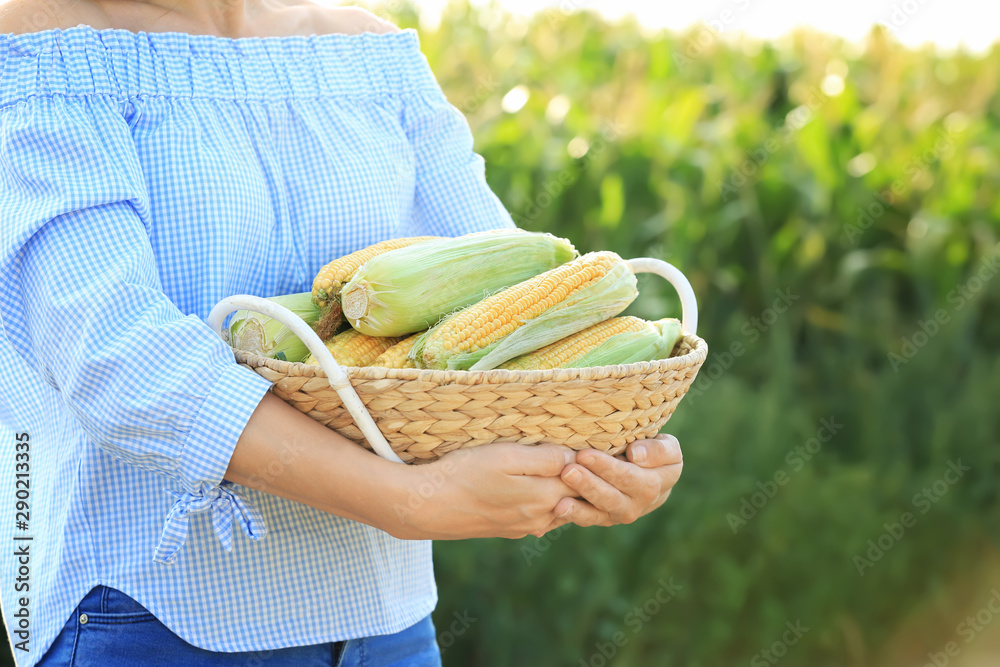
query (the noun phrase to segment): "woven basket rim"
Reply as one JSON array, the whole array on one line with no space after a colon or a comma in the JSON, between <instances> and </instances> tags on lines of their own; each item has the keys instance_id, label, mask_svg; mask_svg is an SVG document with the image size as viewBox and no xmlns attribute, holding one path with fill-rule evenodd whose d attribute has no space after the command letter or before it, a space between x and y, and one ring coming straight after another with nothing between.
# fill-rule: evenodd
<instances>
[{"instance_id":1,"label":"woven basket rim","mask_svg":"<svg viewBox=\"0 0 1000 667\"><path fill-rule=\"evenodd\" d=\"M535 370L530 371L498 369L483 371L415 369L394 369L378 367L344 367L350 379L365 380L390 379L461 385L556 382L577 380L588 381L610 378L619 378L681 369L702 364L707 357L707 342L693 334L684 334L680 342L688 344L692 348L686 354L659 360L620 365L563 369ZM321 367L263 357L254 353L233 348L237 360L255 367L265 366L288 377L327 377Z\"/></svg>"}]
</instances>

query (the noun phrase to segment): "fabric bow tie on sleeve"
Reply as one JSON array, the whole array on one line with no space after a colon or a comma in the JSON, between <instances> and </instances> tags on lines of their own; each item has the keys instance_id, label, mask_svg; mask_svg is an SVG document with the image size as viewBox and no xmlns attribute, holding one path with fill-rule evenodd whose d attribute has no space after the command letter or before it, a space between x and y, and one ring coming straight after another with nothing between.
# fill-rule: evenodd
<instances>
[{"instance_id":1,"label":"fabric bow tie on sleeve","mask_svg":"<svg viewBox=\"0 0 1000 667\"><path fill-rule=\"evenodd\" d=\"M250 539L257 540L262 539L266 534L266 528L263 519L257 510L233 489L231 483L225 481L220 485L210 487L203 483L197 492L179 492L169 489L165 490L176 498L175 502L169 511L161 538L154 555L154 562L171 563L176 559L177 553L187 537L190 515L211 510L213 527L227 553L232 550L233 538L232 522L236 520Z\"/></svg>"}]
</instances>

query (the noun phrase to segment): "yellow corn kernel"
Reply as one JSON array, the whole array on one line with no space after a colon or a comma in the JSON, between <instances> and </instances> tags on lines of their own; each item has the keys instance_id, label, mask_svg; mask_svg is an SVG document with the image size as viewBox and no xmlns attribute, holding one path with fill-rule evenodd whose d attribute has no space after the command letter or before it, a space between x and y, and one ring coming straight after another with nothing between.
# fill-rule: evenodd
<instances>
[{"instance_id":1,"label":"yellow corn kernel","mask_svg":"<svg viewBox=\"0 0 1000 667\"><path fill-rule=\"evenodd\" d=\"M417 339L422 333L422 332L408 336L382 353L379 357L369 364L369 366L391 368L417 368L416 364L409 356L410 351Z\"/></svg>"},{"instance_id":2,"label":"yellow corn kernel","mask_svg":"<svg viewBox=\"0 0 1000 667\"><path fill-rule=\"evenodd\" d=\"M517 328L520 322L531 319L565 299L571 292L582 288L606 274L615 260L595 252L593 257L582 257L498 293L459 313L436 333L438 337L453 348L465 351L478 351ZM477 321L482 321L483 325L477 326Z\"/></svg>"},{"instance_id":3,"label":"yellow corn kernel","mask_svg":"<svg viewBox=\"0 0 1000 667\"><path fill-rule=\"evenodd\" d=\"M351 329L335 336L324 343L327 349L338 363L343 366L360 367L368 365L388 349L400 342L403 338L393 337L378 337L368 336L358 331ZM311 354L304 363L311 365L318 365L315 356Z\"/></svg>"},{"instance_id":4,"label":"yellow corn kernel","mask_svg":"<svg viewBox=\"0 0 1000 667\"><path fill-rule=\"evenodd\" d=\"M311 292L313 301L321 312L321 316L314 328L323 340L331 338L340 325L342 320L339 293L343 286L365 262L382 253L438 238L433 236L422 236L393 239L380 242L334 260L321 268L314 279Z\"/></svg>"},{"instance_id":5,"label":"yellow corn kernel","mask_svg":"<svg viewBox=\"0 0 1000 667\"><path fill-rule=\"evenodd\" d=\"M606 251L590 253L486 298L444 320L432 329L417 347L426 368L466 370L488 370L510 359L549 344L620 313L636 296L636 281L627 263L614 253Z\"/></svg>"},{"instance_id":6,"label":"yellow corn kernel","mask_svg":"<svg viewBox=\"0 0 1000 667\"><path fill-rule=\"evenodd\" d=\"M497 368L512 370L545 370L562 367L590 352L616 335L628 332L641 332L649 328L649 323L642 319L630 316L611 318L535 351L510 360L502 364Z\"/></svg>"}]
</instances>

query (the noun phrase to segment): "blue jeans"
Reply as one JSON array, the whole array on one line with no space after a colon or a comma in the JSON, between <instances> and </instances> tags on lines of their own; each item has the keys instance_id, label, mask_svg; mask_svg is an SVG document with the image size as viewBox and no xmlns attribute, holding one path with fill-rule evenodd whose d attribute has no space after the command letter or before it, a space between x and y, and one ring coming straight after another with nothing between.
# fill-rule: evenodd
<instances>
[{"instance_id":1,"label":"blue jeans","mask_svg":"<svg viewBox=\"0 0 1000 667\"><path fill-rule=\"evenodd\" d=\"M324 667L441 667L441 660L431 616L396 634L355 639L340 642L262 651L233 653L208 651L191 645L173 633L140 604L122 592L105 586L97 586L84 597L39 664L45 667L139 667Z\"/></svg>"}]
</instances>

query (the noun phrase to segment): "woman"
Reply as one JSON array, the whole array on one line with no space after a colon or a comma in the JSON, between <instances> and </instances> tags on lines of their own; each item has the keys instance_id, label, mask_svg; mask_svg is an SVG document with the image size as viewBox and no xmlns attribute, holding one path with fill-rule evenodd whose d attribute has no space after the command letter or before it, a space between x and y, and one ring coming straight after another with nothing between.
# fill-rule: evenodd
<instances>
[{"instance_id":1,"label":"woman","mask_svg":"<svg viewBox=\"0 0 1000 667\"><path fill-rule=\"evenodd\" d=\"M681 450L670 435L631 444L627 461L595 452L499 443L449 455L434 464L412 467L386 462L325 428L269 393L270 383L237 363L203 321L216 301L234 292L268 295L305 291L326 260L386 238L424 234L453 235L514 225L488 186L465 119L446 100L419 50L417 38L357 9L265 0L48 0L12 0L0 6L0 350L3 424L15 433L16 446L2 446L2 472L30 478L30 495L19 508L12 493L3 494L3 538L29 552L2 561L9 582L30 566L20 589L4 584L1 596L18 664L145 665L316 664L437 665L440 659L429 614L436 602L429 540L540 535L569 521L582 526L630 522L663 503L681 472ZM407 511L418 488L424 500L418 511Z\"/></svg>"}]
</instances>

